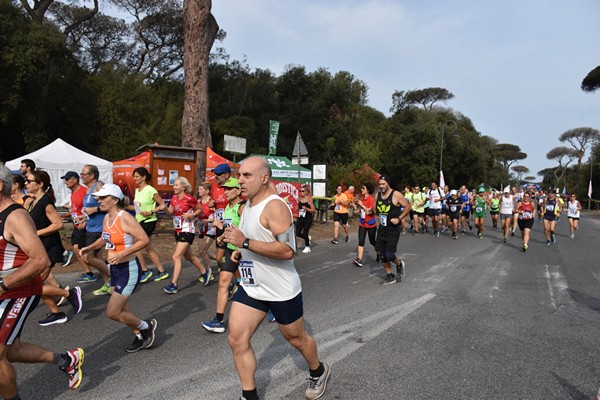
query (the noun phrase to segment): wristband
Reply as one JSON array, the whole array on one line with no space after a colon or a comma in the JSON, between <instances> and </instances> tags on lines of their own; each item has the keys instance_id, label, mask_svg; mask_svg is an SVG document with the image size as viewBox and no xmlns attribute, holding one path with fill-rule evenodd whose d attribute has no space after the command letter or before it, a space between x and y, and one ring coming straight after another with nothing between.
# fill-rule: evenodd
<instances>
[{"instance_id":1,"label":"wristband","mask_svg":"<svg viewBox=\"0 0 600 400\"><path fill-rule=\"evenodd\" d=\"M242 247L245 249L248 249L249 247L250 239L248 238L246 238L243 243Z\"/></svg>"},{"instance_id":2,"label":"wristband","mask_svg":"<svg viewBox=\"0 0 600 400\"><path fill-rule=\"evenodd\" d=\"M8 292L10 290L3 282L3 278L0 278L0 287L4 292Z\"/></svg>"}]
</instances>

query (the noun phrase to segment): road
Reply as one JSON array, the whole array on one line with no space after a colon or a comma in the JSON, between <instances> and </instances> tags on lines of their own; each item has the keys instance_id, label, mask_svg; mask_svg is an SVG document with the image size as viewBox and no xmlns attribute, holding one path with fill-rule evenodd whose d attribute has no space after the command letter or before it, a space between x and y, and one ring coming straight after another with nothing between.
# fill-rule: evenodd
<instances>
[{"instance_id":1,"label":"road","mask_svg":"<svg viewBox=\"0 0 600 400\"><path fill-rule=\"evenodd\" d=\"M500 231L487 228L481 241L471 231L459 238L403 235L397 248L408 266L404 282L382 287L383 271L376 263L369 245L362 270L351 264L355 254L356 236L347 244L315 243L311 254L300 254L295 261L302 278L307 326L317 341L321 357L332 365L332 374L325 399L593 399L600 385L600 270L598 260L600 218L585 215L575 239L570 239L566 218L558 224L556 245L545 246L540 222L535 224L528 253L521 252L519 237L511 237L508 244L502 244ZM186 266L181 281L182 290L177 295L165 295L158 283L145 284L132 298L132 308L137 315L158 319L157 339L153 348L128 355L123 349L132 341L130 330L104 316L107 297L93 297L93 286L84 286L84 311L66 324L40 328L36 323L48 310L40 305L28 320L22 339L61 351L76 345L85 348L84 380L78 392L67 391L66 377L50 365L17 365L18 382L22 399L238 399L241 392L226 336L203 331L199 322L213 318L217 284L204 287L195 281L194 267ZM264 322L252 341L258 358L257 382L261 399L302 399L308 374L302 357L280 337L276 324ZM63 284L74 284L76 274L60 274Z\"/></svg>"}]
</instances>

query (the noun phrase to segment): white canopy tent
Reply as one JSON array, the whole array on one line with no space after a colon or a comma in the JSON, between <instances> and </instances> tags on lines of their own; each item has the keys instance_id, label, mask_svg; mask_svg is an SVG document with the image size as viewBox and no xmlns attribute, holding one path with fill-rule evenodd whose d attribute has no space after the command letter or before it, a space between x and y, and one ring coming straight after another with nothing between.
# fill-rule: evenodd
<instances>
[{"instance_id":1,"label":"white canopy tent","mask_svg":"<svg viewBox=\"0 0 600 400\"><path fill-rule=\"evenodd\" d=\"M84 165L89 164L97 166L100 172L100 176L99 180L105 183L112 183L112 163L83 151L67 143L61 139L56 139L55 141L31 153L7 162L5 164L10 170L19 170L21 159L32 159L36 164L36 168L45 170L49 175L51 179L51 183L57 199L56 206L58 207L70 202L70 191L60 178L68 171L73 171L80 173Z\"/></svg>"}]
</instances>

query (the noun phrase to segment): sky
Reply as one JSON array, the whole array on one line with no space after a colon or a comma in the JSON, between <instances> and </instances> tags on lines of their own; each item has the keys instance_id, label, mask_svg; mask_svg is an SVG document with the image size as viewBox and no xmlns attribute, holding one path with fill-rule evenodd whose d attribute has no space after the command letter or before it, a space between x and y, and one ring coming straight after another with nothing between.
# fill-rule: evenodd
<instances>
[{"instance_id":1,"label":"sky","mask_svg":"<svg viewBox=\"0 0 600 400\"><path fill-rule=\"evenodd\" d=\"M388 115L394 91L441 87L450 91L456 97L443 105L469 118L481 134L493 137L501 143L517 144L529 157L517 163L529 168L533 177L542 169L557 166L556 162L546 159L546 153L554 147L564 145L557 138L565 131L580 127L600 128L600 93L584 93L580 87L585 76L600 63L598 48L600 36L600 2L596 0L478 0L413 0L218 0L212 2L212 12L221 28L228 33L225 41L214 45L225 48L232 59L241 60L245 57L250 68L268 69L276 75L281 75L289 64L304 66L309 73L323 66L331 72L348 71L368 86L368 105Z\"/></svg>"}]
</instances>

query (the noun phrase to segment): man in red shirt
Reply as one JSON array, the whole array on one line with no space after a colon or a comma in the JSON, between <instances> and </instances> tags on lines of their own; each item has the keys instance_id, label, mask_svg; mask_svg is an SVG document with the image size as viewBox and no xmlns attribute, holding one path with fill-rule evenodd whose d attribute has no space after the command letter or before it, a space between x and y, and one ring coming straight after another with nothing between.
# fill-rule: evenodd
<instances>
[{"instance_id":1,"label":"man in red shirt","mask_svg":"<svg viewBox=\"0 0 600 400\"><path fill-rule=\"evenodd\" d=\"M80 185L80 177L78 173L74 171L68 171L65 175L61 177L67 187L71 190L70 213L74 228L71 236L72 250L77 260L83 268L84 273L77 281L77 283L84 283L95 282L96 278L89 264L82 259L79 254L79 250L86 246L86 231L84 223L85 218L82 212L84 199L87 191L87 187Z\"/></svg>"},{"instance_id":2,"label":"man in red shirt","mask_svg":"<svg viewBox=\"0 0 600 400\"><path fill-rule=\"evenodd\" d=\"M215 204L215 211L213 215L215 221L216 220L223 221L224 211L228 203L227 197L225 195L225 190L223 186L231 176L231 171L230 167L226 162L218 165L212 170L215 174L215 181L212 186L211 191L211 196ZM216 260L220 269L222 260L225 253L226 244L219 245L217 241L214 242L217 243ZM216 227L216 238L220 237L224 231Z\"/></svg>"},{"instance_id":3,"label":"man in red shirt","mask_svg":"<svg viewBox=\"0 0 600 400\"><path fill-rule=\"evenodd\" d=\"M37 345L21 341L20 336L27 317L36 308L42 293L42 281L39 275L50 267L50 261L42 243L37 234L35 226L27 211L11 199L12 175L10 170L0 163L0 397L7 399L19 399L16 381L16 373L12 363L17 362L54 364L68 375L70 390L79 387L82 378L81 367L84 357L83 349L75 348L65 353L54 353Z\"/></svg>"}]
</instances>

